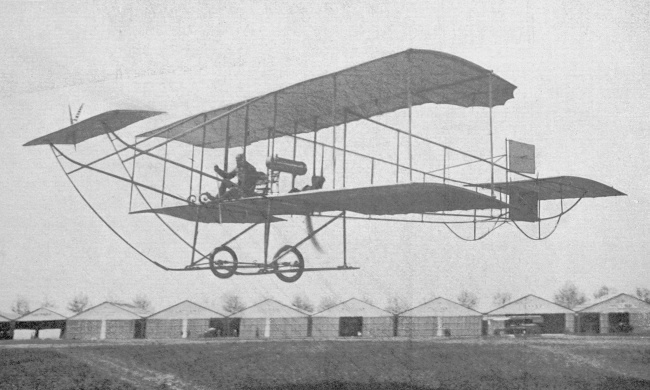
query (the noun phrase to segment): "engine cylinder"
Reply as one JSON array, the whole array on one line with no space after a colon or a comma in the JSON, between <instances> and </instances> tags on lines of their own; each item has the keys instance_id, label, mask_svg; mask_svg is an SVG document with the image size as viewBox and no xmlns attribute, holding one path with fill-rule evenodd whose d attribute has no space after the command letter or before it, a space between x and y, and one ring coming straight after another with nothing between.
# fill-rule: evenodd
<instances>
[{"instance_id":1,"label":"engine cylinder","mask_svg":"<svg viewBox=\"0 0 650 390\"><path fill-rule=\"evenodd\" d=\"M275 171L283 172L291 174L295 176L299 176L304 175L307 171L307 167L304 162L287 159L276 156L272 157L268 157L266 161L266 165L270 170Z\"/></svg>"}]
</instances>

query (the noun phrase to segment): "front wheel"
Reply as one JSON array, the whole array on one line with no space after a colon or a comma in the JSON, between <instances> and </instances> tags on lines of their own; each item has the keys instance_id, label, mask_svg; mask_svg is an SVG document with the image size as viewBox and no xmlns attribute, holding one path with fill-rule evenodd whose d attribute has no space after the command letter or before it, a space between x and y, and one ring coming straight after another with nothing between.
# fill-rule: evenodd
<instances>
[{"instance_id":1,"label":"front wheel","mask_svg":"<svg viewBox=\"0 0 650 390\"><path fill-rule=\"evenodd\" d=\"M226 279L234 275L237 269L238 260L234 251L230 248L226 246L218 247L209 255L209 264L211 270L215 276L222 279Z\"/></svg>"},{"instance_id":2,"label":"front wheel","mask_svg":"<svg viewBox=\"0 0 650 390\"><path fill-rule=\"evenodd\" d=\"M302 275L304 271L304 258L297 248L289 245L285 245L278 250L274 257L273 266L277 277L284 282L289 283L297 281Z\"/></svg>"}]
</instances>

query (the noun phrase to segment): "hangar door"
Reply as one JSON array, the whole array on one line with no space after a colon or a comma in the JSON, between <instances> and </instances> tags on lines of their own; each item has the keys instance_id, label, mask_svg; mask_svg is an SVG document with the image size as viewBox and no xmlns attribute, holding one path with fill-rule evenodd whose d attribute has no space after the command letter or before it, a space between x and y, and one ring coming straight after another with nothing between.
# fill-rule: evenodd
<instances>
[{"instance_id":1,"label":"hangar door","mask_svg":"<svg viewBox=\"0 0 650 390\"><path fill-rule=\"evenodd\" d=\"M542 314L543 322L540 326L541 328L541 333L551 334L555 334L564 333L565 329L566 319L565 314Z\"/></svg>"},{"instance_id":2,"label":"hangar door","mask_svg":"<svg viewBox=\"0 0 650 390\"><path fill-rule=\"evenodd\" d=\"M363 321L362 317L340 317L339 328L339 336L344 337L350 337L361 336L362 333Z\"/></svg>"}]
</instances>

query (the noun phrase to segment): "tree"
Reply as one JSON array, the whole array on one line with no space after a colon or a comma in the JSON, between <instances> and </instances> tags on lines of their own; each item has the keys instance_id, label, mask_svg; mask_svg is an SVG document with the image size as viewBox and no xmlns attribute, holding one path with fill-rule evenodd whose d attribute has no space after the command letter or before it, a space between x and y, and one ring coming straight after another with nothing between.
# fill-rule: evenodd
<instances>
[{"instance_id":1,"label":"tree","mask_svg":"<svg viewBox=\"0 0 650 390\"><path fill-rule=\"evenodd\" d=\"M71 301L67 305L67 309L75 313L79 313L85 310L85 308L89 306L89 300L87 294L79 293L73 297Z\"/></svg>"},{"instance_id":2,"label":"tree","mask_svg":"<svg viewBox=\"0 0 650 390\"><path fill-rule=\"evenodd\" d=\"M368 295L364 294L360 300L371 305L374 305L374 301L372 297Z\"/></svg>"},{"instance_id":3,"label":"tree","mask_svg":"<svg viewBox=\"0 0 650 390\"><path fill-rule=\"evenodd\" d=\"M555 303L566 307L571 309L586 302L587 300L585 294L578 290L574 283L567 281L561 289L554 295L554 299Z\"/></svg>"},{"instance_id":4,"label":"tree","mask_svg":"<svg viewBox=\"0 0 650 390\"><path fill-rule=\"evenodd\" d=\"M326 296L321 299L318 306L318 310L321 311L328 309L338 304L339 303L339 299L337 297L333 296Z\"/></svg>"},{"instance_id":5,"label":"tree","mask_svg":"<svg viewBox=\"0 0 650 390\"><path fill-rule=\"evenodd\" d=\"M460 304L468 308L473 309L475 308L478 302L478 297L473 293L469 291L465 290L464 290L458 295L457 299Z\"/></svg>"},{"instance_id":6,"label":"tree","mask_svg":"<svg viewBox=\"0 0 650 390\"><path fill-rule=\"evenodd\" d=\"M593 295L594 299L598 299L602 297L606 296L614 292L610 288L605 285L602 285Z\"/></svg>"},{"instance_id":7,"label":"tree","mask_svg":"<svg viewBox=\"0 0 650 390\"><path fill-rule=\"evenodd\" d=\"M299 296L301 295L296 295L293 299L291 303L292 305L293 306L301 310L306 312L311 313L314 311L314 306L309 300L307 297Z\"/></svg>"},{"instance_id":8,"label":"tree","mask_svg":"<svg viewBox=\"0 0 650 390\"><path fill-rule=\"evenodd\" d=\"M40 306L44 308L48 308L52 309L57 307L56 303L53 301L47 296L45 296Z\"/></svg>"},{"instance_id":9,"label":"tree","mask_svg":"<svg viewBox=\"0 0 650 390\"><path fill-rule=\"evenodd\" d=\"M222 297L223 303L223 307L222 305L223 310L229 313L235 313L240 311L245 308L245 304L243 300L237 295L233 294L227 294Z\"/></svg>"},{"instance_id":10,"label":"tree","mask_svg":"<svg viewBox=\"0 0 650 390\"><path fill-rule=\"evenodd\" d=\"M22 316L30 312L30 305L28 301L23 297L17 297L13 304L12 303L11 311L21 316Z\"/></svg>"},{"instance_id":11,"label":"tree","mask_svg":"<svg viewBox=\"0 0 650 390\"><path fill-rule=\"evenodd\" d=\"M637 288L636 290L636 294L638 298L648 303L650 303L650 289L646 288Z\"/></svg>"},{"instance_id":12,"label":"tree","mask_svg":"<svg viewBox=\"0 0 650 390\"><path fill-rule=\"evenodd\" d=\"M512 300L512 297L510 293L504 292L498 292L493 295L493 301L494 305L499 307L504 305Z\"/></svg>"},{"instance_id":13,"label":"tree","mask_svg":"<svg viewBox=\"0 0 650 390\"><path fill-rule=\"evenodd\" d=\"M397 314L402 312L408 309L410 305L407 301L400 297L396 296L393 296L388 298L386 306L385 305L385 310L390 312L393 314Z\"/></svg>"},{"instance_id":14,"label":"tree","mask_svg":"<svg viewBox=\"0 0 650 390\"><path fill-rule=\"evenodd\" d=\"M153 311L153 307L150 300L145 296L147 295L139 294L133 299L132 303L135 308L142 312L149 312Z\"/></svg>"}]
</instances>

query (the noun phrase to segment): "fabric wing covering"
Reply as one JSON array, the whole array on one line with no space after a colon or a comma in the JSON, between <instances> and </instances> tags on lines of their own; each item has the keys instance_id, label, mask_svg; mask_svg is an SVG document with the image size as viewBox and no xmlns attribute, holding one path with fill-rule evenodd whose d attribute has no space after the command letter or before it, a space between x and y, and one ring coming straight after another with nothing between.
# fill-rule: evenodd
<instances>
[{"instance_id":1,"label":"fabric wing covering","mask_svg":"<svg viewBox=\"0 0 650 390\"><path fill-rule=\"evenodd\" d=\"M482 194L459 187L434 183L407 183L390 185L343 189L309 191L263 197L254 197L221 203L222 223L251 223L262 222L270 200L270 215L304 215L316 212L339 211L344 210L367 215L391 215L461 210L490 209L505 209L509 207L506 203ZM219 209L216 205L211 207L189 205L139 211L134 213L154 213L163 214L195 222L198 214L199 222L219 223ZM276 217L273 221L279 221Z\"/></svg>"},{"instance_id":2,"label":"fabric wing covering","mask_svg":"<svg viewBox=\"0 0 650 390\"><path fill-rule=\"evenodd\" d=\"M112 110L92 117L55 132L51 133L28 142L24 146L59 144L68 144L75 145L88 139L106 134L108 132L115 132L136 122L164 113L156 111L130 110Z\"/></svg>"},{"instance_id":3,"label":"fabric wing covering","mask_svg":"<svg viewBox=\"0 0 650 390\"><path fill-rule=\"evenodd\" d=\"M246 144L265 139L298 133L306 133L340 124L387 113L408 107L408 94L410 89L412 106L430 103L447 104L465 107L490 107L490 83L492 95L492 106L502 105L513 96L515 86L478 65L449 54L434 51L410 49L405 51L371 61L334 73L299 83L271 93L187 118L158 129L139 135L147 138L168 127L169 129L156 136L166 138L172 138L192 145L218 148L226 146L226 132L229 136L229 147L243 146L246 112L248 111L248 135Z\"/></svg>"},{"instance_id":4,"label":"fabric wing covering","mask_svg":"<svg viewBox=\"0 0 650 390\"><path fill-rule=\"evenodd\" d=\"M515 181L507 183L495 183L494 187L497 191L508 194L529 192L538 193L538 200L548 200L578 198L588 197L586 198L621 196L625 194L611 187L593 180L571 176L561 176L559 177L545 178L520 181ZM475 186L488 189L490 188L490 183L484 183L475 185Z\"/></svg>"},{"instance_id":5,"label":"fabric wing covering","mask_svg":"<svg viewBox=\"0 0 650 390\"><path fill-rule=\"evenodd\" d=\"M203 223L261 223L265 222L264 215L261 210L251 207L238 201L224 203L221 207L210 207L194 205L189 205L177 206L131 212L131 214L148 213L153 213L165 215L190 221L197 221ZM283 219L275 217L271 217L271 222L285 221Z\"/></svg>"}]
</instances>

